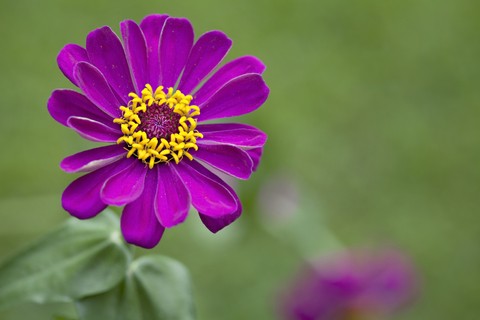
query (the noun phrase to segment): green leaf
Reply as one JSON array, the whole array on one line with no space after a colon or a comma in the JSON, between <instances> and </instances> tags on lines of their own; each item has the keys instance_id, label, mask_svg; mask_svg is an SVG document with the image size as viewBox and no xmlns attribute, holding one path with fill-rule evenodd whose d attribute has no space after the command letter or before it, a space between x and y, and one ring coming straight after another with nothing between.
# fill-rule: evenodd
<instances>
[{"instance_id":1,"label":"green leaf","mask_svg":"<svg viewBox=\"0 0 480 320\"><path fill-rule=\"evenodd\" d=\"M131 259L128 249L121 239L118 218L112 211L105 211L96 218L86 221L82 221L72 218L58 229L48 234L33 245L4 263L0 268L0 309L27 300L39 303L52 302L68 302L92 295L107 291L117 285L123 278Z\"/></svg>"},{"instance_id":2,"label":"green leaf","mask_svg":"<svg viewBox=\"0 0 480 320\"><path fill-rule=\"evenodd\" d=\"M187 270L182 264L172 259L160 256L149 256L140 258L132 263L125 279L114 290L98 295L86 298L76 303L80 319L87 320L190 320L195 319L195 315L190 278Z\"/></svg>"}]
</instances>

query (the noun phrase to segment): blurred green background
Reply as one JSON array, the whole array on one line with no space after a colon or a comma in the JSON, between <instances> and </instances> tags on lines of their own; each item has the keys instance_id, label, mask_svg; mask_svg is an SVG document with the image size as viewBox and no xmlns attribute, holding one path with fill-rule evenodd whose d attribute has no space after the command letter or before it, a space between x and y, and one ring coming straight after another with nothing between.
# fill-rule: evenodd
<instances>
[{"instance_id":1,"label":"blurred green background","mask_svg":"<svg viewBox=\"0 0 480 320\"><path fill-rule=\"evenodd\" d=\"M186 265L192 273L199 319L274 319L274 296L301 263L300 246L306 245L326 249L321 240L322 226L308 226L310 243L283 241L267 230L258 202L258 192L265 182L279 174L294 177L308 206L300 205L313 220L320 215L340 240L349 246L394 244L411 255L422 275L422 298L401 319L477 319L480 290L480 221L479 214L480 168L480 60L480 2L473 0L362 0L285 0L121 1L1 0L0 5L0 31L2 42L0 53L0 83L2 102L0 133L5 142L0 153L0 261L51 229L69 216L59 207L62 190L74 177L61 171L57 165L62 158L92 145L52 120L46 110L46 102L53 88L72 87L56 67L56 54L67 43L84 44L88 31L108 24L118 31L118 22L125 19L139 20L148 13L165 13L190 18L198 35L208 30L221 29L235 41L228 58L249 54L258 56L268 67L265 77L272 93L268 102L256 112L241 119L261 128L270 135L260 169L250 181L239 184L239 192L245 205L245 213L237 223L215 236L210 236L194 213L183 225L168 231L155 251L173 257ZM52 306L27 305L0 313L0 319L51 319ZM61 313L72 313L70 306L60 306Z\"/></svg>"}]
</instances>

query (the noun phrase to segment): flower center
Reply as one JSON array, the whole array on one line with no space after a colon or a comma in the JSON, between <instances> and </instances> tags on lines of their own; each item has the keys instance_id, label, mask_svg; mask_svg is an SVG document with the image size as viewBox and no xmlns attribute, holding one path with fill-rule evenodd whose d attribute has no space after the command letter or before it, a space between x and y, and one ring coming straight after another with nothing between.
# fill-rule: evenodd
<instances>
[{"instance_id":1,"label":"flower center","mask_svg":"<svg viewBox=\"0 0 480 320\"><path fill-rule=\"evenodd\" d=\"M120 106L122 117L114 119L114 122L120 125L123 136L117 140L117 144L126 143L127 157L135 156L151 168L156 164L173 160L178 164L184 156L191 160L193 159L188 149L199 150L195 139L204 137L196 128L197 122L196 118L200 113L198 106L190 105L193 96L182 94L179 90L175 91L169 87L166 94L161 86L154 91L148 83L139 96L133 92L128 95L132 98L126 106Z\"/></svg>"},{"instance_id":2,"label":"flower center","mask_svg":"<svg viewBox=\"0 0 480 320\"><path fill-rule=\"evenodd\" d=\"M143 131L145 131L148 137L169 138L172 133L176 133L178 129L179 121L181 118L180 114L175 113L166 105L159 105L153 104L145 112L138 114L141 122L137 129Z\"/></svg>"}]
</instances>

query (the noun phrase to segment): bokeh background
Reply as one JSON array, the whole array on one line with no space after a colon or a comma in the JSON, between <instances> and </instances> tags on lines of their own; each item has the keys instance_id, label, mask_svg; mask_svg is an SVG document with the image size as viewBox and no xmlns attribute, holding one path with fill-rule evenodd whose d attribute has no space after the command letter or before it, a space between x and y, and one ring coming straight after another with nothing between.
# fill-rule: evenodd
<instances>
[{"instance_id":1,"label":"bokeh background","mask_svg":"<svg viewBox=\"0 0 480 320\"><path fill-rule=\"evenodd\" d=\"M274 319L274 305L277 292L299 267L306 252L314 256L331 249L331 242L322 240L327 233L333 234L344 245L352 247L394 245L410 255L422 276L422 295L415 305L398 318L405 319L477 319L480 291L480 199L480 40L480 2L473 0L279 0L127 1L1 0L0 5L0 82L1 98L0 135L3 141L0 153L0 261L51 229L69 216L60 208L60 196L64 187L75 177L60 171L58 164L62 158L92 145L52 120L46 110L46 102L53 88L72 87L56 67L56 54L67 43L84 44L88 31L108 24L118 31L118 22L125 19L139 20L148 13L165 13L190 18L198 35L212 29L221 29L235 41L228 58L249 54L259 56L268 67L265 77L272 93L266 104L256 112L241 119L263 129L270 135L262 164L251 180L237 185L246 208L243 217L230 228L212 237L203 227L195 214L191 214L187 223L168 231L155 251L173 257L186 265L192 273L199 319ZM296 231L274 232L277 213L262 204L275 201L258 192L278 175L298 186L298 208L309 222L296 224ZM0 319L51 319L52 314L74 314L70 305L38 306L31 304L2 312ZM305 230L301 240L290 234Z\"/></svg>"}]
</instances>

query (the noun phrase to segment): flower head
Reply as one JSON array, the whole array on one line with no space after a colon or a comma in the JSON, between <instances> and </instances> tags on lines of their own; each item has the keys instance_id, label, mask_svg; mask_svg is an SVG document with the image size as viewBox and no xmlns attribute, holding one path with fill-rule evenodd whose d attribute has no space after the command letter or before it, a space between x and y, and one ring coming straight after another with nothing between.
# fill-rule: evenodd
<instances>
[{"instance_id":1,"label":"flower head","mask_svg":"<svg viewBox=\"0 0 480 320\"><path fill-rule=\"evenodd\" d=\"M387 251L379 253L351 252L327 261L321 261L305 268L299 277L282 297L280 306L282 315L285 319L294 320L363 320L382 319L386 316L391 315L411 299L416 291L416 282L412 267L405 258L396 252Z\"/></svg>"},{"instance_id":2,"label":"flower head","mask_svg":"<svg viewBox=\"0 0 480 320\"><path fill-rule=\"evenodd\" d=\"M184 221L191 205L198 211L205 226L215 233L238 218L243 207L232 188L210 170L211 166L239 179L248 179L258 166L267 136L255 127L239 123L203 124L204 121L239 116L254 111L266 101L269 91L262 77L265 67L261 61L251 56L244 56L233 60L216 69L231 47L232 41L221 31L207 32L194 41L194 32L189 20L165 15L148 15L139 25L129 19L120 23L122 40L107 26L94 30L87 36L85 48L75 44L66 45L59 53L57 61L62 72L81 92L65 89L54 90L48 102L48 110L56 121L74 130L86 139L108 144L72 155L62 160L61 167L65 172L87 172L67 186L62 197L62 205L70 214L81 219L92 218L109 205L124 206L121 221L122 232L127 242L148 248L155 246L161 238L165 228L172 227Z\"/></svg>"}]
</instances>

